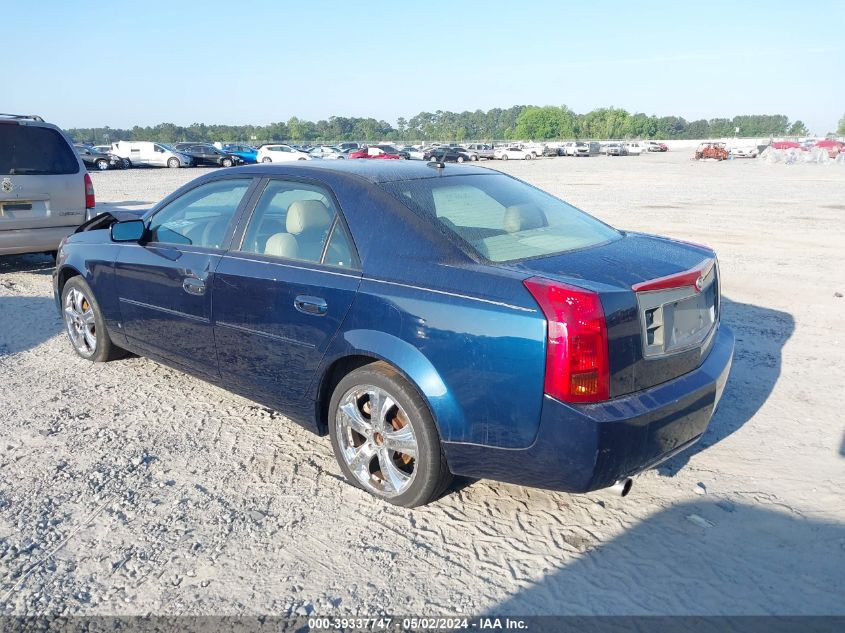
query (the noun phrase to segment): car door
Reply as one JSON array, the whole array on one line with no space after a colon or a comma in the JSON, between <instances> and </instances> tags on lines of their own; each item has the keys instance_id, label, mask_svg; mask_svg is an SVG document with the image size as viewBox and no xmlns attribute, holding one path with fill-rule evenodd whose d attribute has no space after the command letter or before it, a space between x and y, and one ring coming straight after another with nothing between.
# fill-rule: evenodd
<instances>
[{"instance_id":1,"label":"car door","mask_svg":"<svg viewBox=\"0 0 845 633\"><path fill-rule=\"evenodd\" d=\"M330 342L340 326L355 296L361 277L357 256L339 206L331 192L325 187L295 180L271 178L261 184L251 216L221 260L214 277L214 331L222 379L228 388L281 411L296 412Z\"/></svg>"},{"instance_id":2,"label":"car door","mask_svg":"<svg viewBox=\"0 0 845 633\"><path fill-rule=\"evenodd\" d=\"M234 219L254 182L251 177L217 179L203 183L168 202L154 213L148 223L148 238L144 243L122 245L115 263L115 275L121 315L121 326L129 345L145 354L175 363L194 373L214 377L218 376L217 360L211 323L212 284L215 271L234 230Z\"/></svg>"}]
</instances>

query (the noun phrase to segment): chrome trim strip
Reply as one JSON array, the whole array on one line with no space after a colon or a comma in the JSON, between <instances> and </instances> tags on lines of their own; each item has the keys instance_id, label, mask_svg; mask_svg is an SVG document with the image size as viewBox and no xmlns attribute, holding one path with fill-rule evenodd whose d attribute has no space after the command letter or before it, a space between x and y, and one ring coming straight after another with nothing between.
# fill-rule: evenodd
<instances>
[{"instance_id":1,"label":"chrome trim strip","mask_svg":"<svg viewBox=\"0 0 845 633\"><path fill-rule=\"evenodd\" d=\"M316 348L316 345L309 343L261 331L222 321L216 321L214 325L232 329L246 333L286 343L294 344L310 348Z\"/></svg>"},{"instance_id":2,"label":"chrome trim strip","mask_svg":"<svg viewBox=\"0 0 845 633\"><path fill-rule=\"evenodd\" d=\"M364 281L368 281L412 289L448 296L465 299L508 308L515 310L533 313L537 312L537 310L493 300L486 299L463 294L440 290L392 281L368 277L364 277Z\"/></svg>"},{"instance_id":3,"label":"chrome trim strip","mask_svg":"<svg viewBox=\"0 0 845 633\"><path fill-rule=\"evenodd\" d=\"M171 309L153 305L133 300L127 298L119 297L119 301L125 303L149 309L184 318L201 323L210 324L210 319L177 311Z\"/></svg>"},{"instance_id":4,"label":"chrome trim strip","mask_svg":"<svg viewBox=\"0 0 845 633\"><path fill-rule=\"evenodd\" d=\"M320 273L356 279L360 278L362 274L352 274L329 270L312 268L305 266L289 264L279 262L264 260L249 258L250 257L234 256L228 253L221 258L237 261L245 261L294 269Z\"/></svg>"}]
</instances>

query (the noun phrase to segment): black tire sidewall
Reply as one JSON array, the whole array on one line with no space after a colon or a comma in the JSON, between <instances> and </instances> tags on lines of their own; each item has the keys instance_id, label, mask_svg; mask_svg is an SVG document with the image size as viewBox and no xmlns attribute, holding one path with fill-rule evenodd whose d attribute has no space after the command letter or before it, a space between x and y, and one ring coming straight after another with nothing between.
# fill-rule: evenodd
<instances>
[{"instance_id":1,"label":"black tire sidewall","mask_svg":"<svg viewBox=\"0 0 845 633\"><path fill-rule=\"evenodd\" d=\"M65 319L62 312L62 321L66 334L74 352L83 359L95 362L102 362L107 360L112 356L113 347L107 331L100 307L90 287L82 277L76 276L68 280L63 288L61 298L61 309L64 310L65 300L71 289L76 288L82 292L91 305L95 320L97 345L94 354L90 356L84 356L77 349L70 337Z\"/></svg>"},{"instance_id":2,"label":"black tire sidewall","mask_svg":"<svg viewBox=\"0 0 845 633\"><path fill-rule=\"evenodd\" d=\"M335 418L339 403L345 393L356 386L371 385L384 389L406 412L417 440L418 454L415 465L414 480L406 492L393 497L386 497L365 489L375 497L399 506L414 507L430 502L441 492L450 478L440 442L440 437L428 408L420 394L397 370L382 361L358 368L342 379L335 388L330 401L328 425L333 450L337 461L347 480L357 487L364 489L346 464L342 456L338 439Z\"/></svg>"}]
</instances>

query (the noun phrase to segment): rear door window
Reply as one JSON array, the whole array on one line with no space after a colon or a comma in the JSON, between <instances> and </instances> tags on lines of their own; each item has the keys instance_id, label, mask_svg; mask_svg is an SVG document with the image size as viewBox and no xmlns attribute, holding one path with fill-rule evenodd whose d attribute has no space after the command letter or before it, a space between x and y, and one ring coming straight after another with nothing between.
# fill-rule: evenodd
<instances>
[{"instance_id":1,"label":"rear door window","mask_svg":"<svg viewBox=\"0 0 845 633\"><path fill-rule=\"evenodd\" d=\"M250 253L348 268L354 265L349 239L330 195L324 188L299 182L291 182L273 179L267 186L257 204L243 239L240 251Z\"/></svg>"},{"instance_id":2,"label":"rear door window","mask_svg":"<svg viewBox=\"0 0 845 633\"><path fill-rule=\"evenodd\" d=\"M58 175L78 173L80 168L76 154L62 134L51 128L13 124L1 124L0 129L0 175Z\"/></svg>"}]
</instances>

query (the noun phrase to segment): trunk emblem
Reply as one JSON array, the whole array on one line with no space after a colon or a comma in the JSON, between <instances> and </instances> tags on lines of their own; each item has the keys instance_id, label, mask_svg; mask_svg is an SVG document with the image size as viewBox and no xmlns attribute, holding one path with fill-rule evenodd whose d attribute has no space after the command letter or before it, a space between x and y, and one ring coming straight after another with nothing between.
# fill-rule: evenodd
<instances>
[{"instance_id":1,"label":"trunk emblem","mask_svg":"<svg viewBox=\"0 0 845 633\"><path fill-rule=\"evenodd\" d=\"M2 191L6 193L10 193L13 189L13 185L10 179L8 178L4 178L2 182Z\"/></svg>"}]
</instances>

